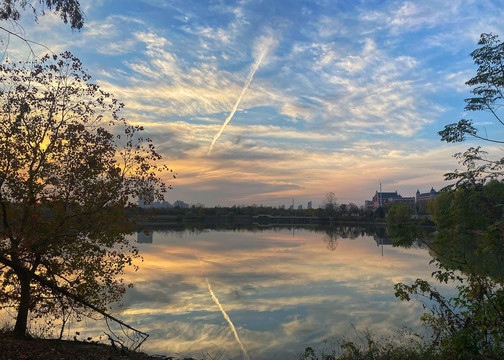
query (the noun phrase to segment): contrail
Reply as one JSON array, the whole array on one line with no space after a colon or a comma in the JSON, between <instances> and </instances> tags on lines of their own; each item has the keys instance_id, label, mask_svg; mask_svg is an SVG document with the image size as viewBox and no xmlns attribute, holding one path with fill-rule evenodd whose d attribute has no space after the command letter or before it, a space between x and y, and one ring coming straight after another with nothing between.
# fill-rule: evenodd
<instances>
[{"instance_id":1,"label":"contrail","mask_svg":"<svg viewBox=\"0 0 504 360\"><path fill-rule=\"evenodd\" d=\"M210 146L208 152L209 156L211 152L215 143L222 133L223 131L234 115L242 99L252 80L255 73L260 65L260 64L268 50L268 47L265 46L259 57L258 57L256 61L253 65L252 69L246 80L245 84L240 95L237 100L231 112L223 124L219 131L215 136Z\"/></svg>"},{"instance_id":2,"label":"contrail","mask_svg":"<svg viewBox=\"0 0 504 360\"><path fill-rule=\"evenodd\" d=\"M239 344L244 355L244 360L249 360L249 357L246 350L240 340L236 330L231 320L226 312L213 292L209 282L207 278L205 278L210 293L212 298L216 304L219 308L224 317L228 323L236 339Z\"/></svg>"}]
</instances>

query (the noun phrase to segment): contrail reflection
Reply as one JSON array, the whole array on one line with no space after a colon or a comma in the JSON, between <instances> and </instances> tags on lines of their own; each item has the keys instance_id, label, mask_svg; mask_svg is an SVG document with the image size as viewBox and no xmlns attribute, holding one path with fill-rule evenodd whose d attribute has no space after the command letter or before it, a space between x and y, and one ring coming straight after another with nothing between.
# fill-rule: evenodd
<instances>
[{"instance_id":1,"label":"contrail reflection","mask_svg":"<svg viewBox=\"0 0 504 360\"><path fill-rule=\"evenodd\" d=\"M236 330L231 320L227 314L217 298L213 292L209 282L207 278L205 278L210 293L212 298L216 304L219 308L224 317L228 323L236 339L239 344L244 355L244 359L249 360L249 358L246 350L241 342Z\"/></svg>"},{"instance_id":2,"label":"contrail reflection","mask_svg":"<svg viewBox=\"0 0 504 360\"><path fill-rule=\"evenodd\" d=\"M268 50L268 46L265 46L254 64L250 73L247 78L244 86L241 93L236 102L231 112L223 124L219 131L215 136L210 146L208 152L209 156L211 152L215 143L222 133L223 131L234 115L242 99L252 80L255 73L260 65L260 64Z\"/></svg>"}]
</instances>

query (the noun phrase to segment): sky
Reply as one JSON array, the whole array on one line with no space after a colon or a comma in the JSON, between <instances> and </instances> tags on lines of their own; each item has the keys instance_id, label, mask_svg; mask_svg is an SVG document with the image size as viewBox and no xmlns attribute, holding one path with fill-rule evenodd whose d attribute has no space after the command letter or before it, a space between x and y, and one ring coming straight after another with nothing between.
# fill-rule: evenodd
<instances>
[{"instance_id":1,"label":"sky","mask_svg":"<svg viewBox=\"0 0 504 360\"><path fill-rule=\"evenodd\" d=\"M82 31L73 31L53 13L40 17L37 25L30 13L23 13L19 24L3 22L0 26L24 32L25 37L43 44L55 53L69 50L80 58L94 81L126 104L122 115L132 123L143 125L167 164L178 176L174 180L166 173L166 181L174 187L165 196L170 203L176 200L209 206L302 204L321 205L327 192L334 192L339 202L361 205L382 186L382 191L397 191L405 197L446 186L443 174L460 167L451 155L477 143L443 144L436 132L464 117L474 119L479 127L492 134L501 134L487 114L464 113L464 101L470 94L465 82L475 74L476 67L469 55L476 47L481 32L503 35L504 1L432 1L244 0L240 1L166 0L81 0L86 22ZM26 57L27 47L11 38L5 54L13 59ZM37 54L48 52L45 47L32 45ZM500 149L488 148L492 156L499 155Z\"/></svg>"}]
</instances>

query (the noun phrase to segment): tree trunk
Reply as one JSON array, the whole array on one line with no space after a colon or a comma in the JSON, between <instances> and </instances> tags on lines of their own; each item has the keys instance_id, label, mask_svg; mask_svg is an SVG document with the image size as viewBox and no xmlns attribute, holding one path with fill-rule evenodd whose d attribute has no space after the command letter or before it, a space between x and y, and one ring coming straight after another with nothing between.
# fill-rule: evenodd
<instances>
[{"instance_id":1,"label":"tree trunk","mask_svg":"<svg viewBox=\"0 0 504 360\"><path fill-rule=\"evenodd\" d=\"M31 276L26 272L22 272L17 274L21 287L21 293L16 322L14 329L14 336L17 338L22 338L26 336L27 325L31 296L30 290Z\"/></svg>"}]
</instances>

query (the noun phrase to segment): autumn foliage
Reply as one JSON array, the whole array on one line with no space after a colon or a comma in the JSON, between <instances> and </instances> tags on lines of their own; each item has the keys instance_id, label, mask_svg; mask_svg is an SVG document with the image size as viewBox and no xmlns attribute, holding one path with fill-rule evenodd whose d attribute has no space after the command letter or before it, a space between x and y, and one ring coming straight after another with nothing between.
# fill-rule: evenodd
<instances>
[{"instance_id":1,"label":"autumn foliage","mask_svg":"<svg viewBox=\"0 0 504 360\"><path fill-rule=\"evenodd\" d=\"M166 167L159 165L161 158L149 140L142 137L142 127L129 125L118 114L123 104L91 82L78 59L67 52L60 55L46 56L38 61L27 63L6 63L0 66L0 261L0 304L17 309L16 335L25 336L29 312L36 316L53 319L67 316L71 310L82 313L84 302L102 310L111 302L118 300L126 288L121 279L122 271L139 255L137 250L125 237L132 229L132 220L125 215L125 208L138 196L154 193L160 199L167 186L159 179L160 171L167 171Z\"/></svg>"}]
</instances>

